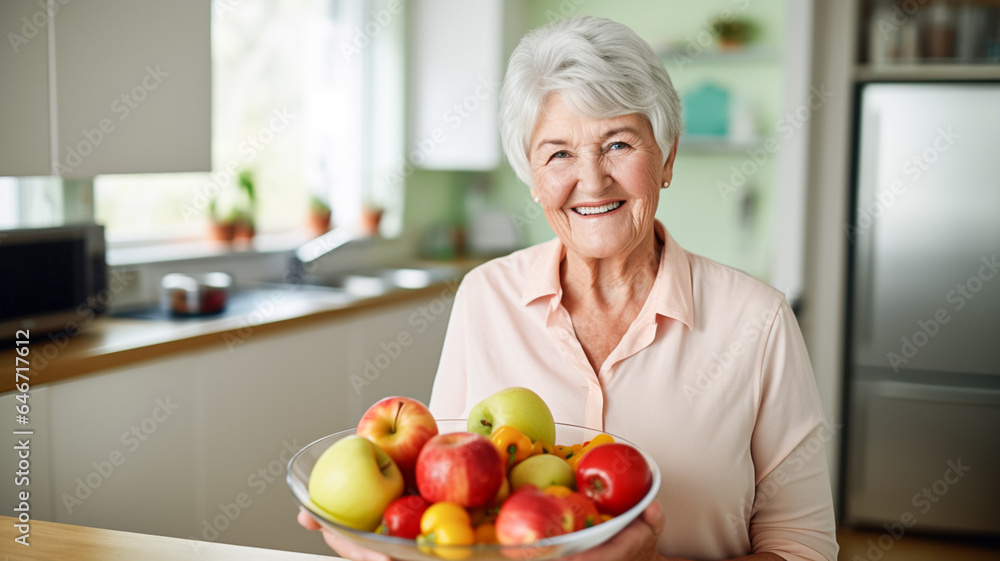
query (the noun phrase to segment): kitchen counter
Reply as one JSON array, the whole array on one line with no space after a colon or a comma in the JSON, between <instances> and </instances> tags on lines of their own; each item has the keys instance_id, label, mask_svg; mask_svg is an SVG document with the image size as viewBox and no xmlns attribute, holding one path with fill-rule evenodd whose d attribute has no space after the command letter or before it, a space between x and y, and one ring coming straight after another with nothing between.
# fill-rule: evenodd
<instances>
[{"instance_id":1,"label":"kitchen counter","mask_svg":"<svg viewBox=\"0 0 1000 561\"><path fill-rule=\"evenodd\" d=\"M73 338L58 334L33 335L29 342L31 365L31 387L214 345L238 345L252 333L254 336L331 320L410 300L443 295L450 301L462 276L482 261L469 260L447 263L456 270L456 278L421 288L395 290L379 295L346 299L343 295L309 286L275 285L255 291L262 294L249 313L185 319L140 319L124 317L99 317ZM0 351L0 364L14 366L16 358L15 349L8 347ZM15 390L15 377L0 377L0 394Z\"/></svg>"},{"instance_id":2,"label":"kitchen counter","mask_svg":"<svg viewBox=\"0 0 1000 561\"><path fill-rule=\"evenodd\" d=\"M13 558L24 561L72 560L77 561L114 561L118 560L171 561L195 558L210 561L297 561L340 559L340 558L231 545L126 532L32 520L30 524L29 547L12 542L17 531L5 531L4 543L0 548L5 554L5 558ZM10 529L18 521L13 517L0 516L0 526Z\"/></svg>"}]
</instances>

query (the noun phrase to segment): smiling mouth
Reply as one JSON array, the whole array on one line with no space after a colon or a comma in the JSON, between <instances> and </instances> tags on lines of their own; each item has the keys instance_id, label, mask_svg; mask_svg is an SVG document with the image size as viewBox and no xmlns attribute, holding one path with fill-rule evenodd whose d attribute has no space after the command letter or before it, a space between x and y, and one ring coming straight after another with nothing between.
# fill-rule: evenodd
<instances>
[{"instance_id":1,"label":"smiling mouth","mask_svg":"<svg viewBox=\"0 0 1000 561\"><path fill-rule=\"evenodd\" d=\"M585 206L572 208L572 210L578 214L585 216L589 216L605 214L613 211L621 207L624 201L616 201L600 206Z\"/></svg>"}]
</instances>

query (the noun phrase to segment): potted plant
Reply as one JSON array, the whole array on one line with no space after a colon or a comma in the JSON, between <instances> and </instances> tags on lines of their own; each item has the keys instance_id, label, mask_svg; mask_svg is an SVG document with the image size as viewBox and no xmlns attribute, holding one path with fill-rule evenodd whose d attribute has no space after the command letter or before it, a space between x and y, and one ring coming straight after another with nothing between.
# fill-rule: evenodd
<instances>
[{"instance_id":1,"label":"potted plant","mask_svg":"<svg viewBox=\"0 0 1000 561\"><path fill-rule=\"evenodd\" d=\"M720 19L713 22L712 27L718 42L721 49L726 50L736 50L742 48L752 40L756 31L756 26L753 21L742 18L733 18L728 20L724 19Z\"/></svg>"},{"instance_id":2,"label":"potted plant","mask_svg":"<svg viewBox=\"0 0 1000 561\"><path fill-rule=\"evenodd\" d=\"M245 210L235 211L235 217L233 221L233 225L234 231L233 240L243 243L245 245L250 244L255 234L255 225L253 216Z\"/></svg>"},{"instance_id":3,"label":"potted plant","mask_svg":"<svg viewBox=\"0 0 1000 561\"><path fill-rule=\"evenodd\" d=\"M242 209L238 209L235 214L234 227L234 239L247 244L251 243L255 233L255 223L254 219L256 207L255 186L254 173L248 169L244 169L239 172L238 179L238 185L244 204Z\"/></svg>"},{"instance_id":4,"label":"potted plant","mask_svg":"<svg viewBox=\"0 0 1000 561\"><path fill-rule=\"evenodd\" d=\"M331 208L327 203L316 195L311 195L309 203L309 208L307 216L307 226L310 233L315 237L317 237L329 231L331 219Z\"/></svg>"},{"instance_id":5,"label":"potted plant","mask_svg":"<svg viewBox=\"0 0 1000 561\"><path fill-rule=\"evenodd\" d=\"M209 238L214 241L228 244L232 242L235 234L235 217L232 213L220 218L218 208L218 199L212 199L209 204Z\"/></svg>"},{"instance_id":6,"label":"potted plant","mask_svg":"<svg viewBox=\"0 0 1000 561\"><path fill-rule=\"evenodd\" d=\"M360 229L363 234L372 237L377 236L379 231L379 226L384 210L381 206L371 201L366 201L362 206L360 221Z\"/></svg>"}]
</instances>

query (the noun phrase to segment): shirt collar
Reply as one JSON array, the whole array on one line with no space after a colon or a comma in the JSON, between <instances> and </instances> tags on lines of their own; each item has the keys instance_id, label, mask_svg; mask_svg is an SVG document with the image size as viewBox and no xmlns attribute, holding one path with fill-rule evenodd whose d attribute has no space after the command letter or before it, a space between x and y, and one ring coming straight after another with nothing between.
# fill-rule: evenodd
<instances>
[{"instance_id":1,"label":"shirt collar","mask_svg":"<svg viewBox=\"0 0 1000 561\"><path fill-rule=\"evenodd\" d=\"M555 296L561 294L560 273L560 265L565 253L565 245L557 238L543 244L530 266L528 277L522 293L522 304L527 305L535 300L544 296Z\"/></svg>"},{"instance_id":2,"label":"shirt collar","mask_svg":"<svg viewBox=\"0 0 1000 561\"><path fill-rule=\"evenodd\" d=\"M694 304L691 265L687 253L672 237L661 222L656 221L654 226L657 236L664 241L659 267L654 285L656 314L675 319L683 323L690 329L694 329Z\"/></svg>"},{"instance_id":3,"label":"shirt collar","mask_svg":"<svg viewBox=\"0 0 1000 561\"><path fill-rule=\"evenodd\" d=\"M659 267L652 291L653 309L656 314L678 320L690 329L694 329L693 291L690 264L687 252L674 240L661 222L657 220L654 225L656 236L664 242ZM556 296L561 299L562 290L560 282L560 265L565 255L565 247L559 239L544 243L531 265L527 281L522 291L522 304L527 305L543 296Z\"/></svg>"}]
</instances>

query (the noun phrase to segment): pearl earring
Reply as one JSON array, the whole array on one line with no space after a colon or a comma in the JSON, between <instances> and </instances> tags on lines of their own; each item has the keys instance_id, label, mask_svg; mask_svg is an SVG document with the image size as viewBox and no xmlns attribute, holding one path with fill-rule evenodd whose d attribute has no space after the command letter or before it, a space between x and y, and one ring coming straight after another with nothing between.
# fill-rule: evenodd
<instances>
[{"instance_id":1,"label":"pearl earring","mask_svg":"<svg viewBox=\"0 0 1000 561\"><path fill-rule=\"evenodd\" d=\"M665 181L664 183L663 181L663 188L668 188L669 186L669 181Z\"/></svg>"},{"instance_id":2,"label":"pearl earring","mask_svg":"<svg viewBox=\"0 0 1000 561\"><path fill-rule=\"evenodd\" d=\"M533 200L534 203L538 204L540 201L539 197L534 197Z\"/></svg>"}]
</instances>

